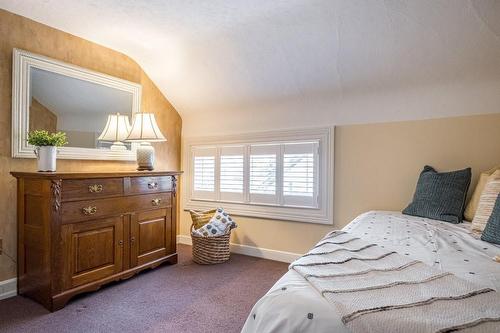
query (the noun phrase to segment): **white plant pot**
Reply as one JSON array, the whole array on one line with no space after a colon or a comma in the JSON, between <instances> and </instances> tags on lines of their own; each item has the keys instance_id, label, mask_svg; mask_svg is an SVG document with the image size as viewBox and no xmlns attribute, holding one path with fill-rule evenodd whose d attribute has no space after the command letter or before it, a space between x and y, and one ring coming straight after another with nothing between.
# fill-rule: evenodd
<instances>
[{"instance_id":1,"label":"white plant pot","mask_svg":"<svg viewBox=\"0 0 500 333\"><path fill-rule=\"evenodd\" d=\"M56 164L57 146L42 146L35 148L35 155L37 156L38 166L38 171L56 171Z\"/></svg>"}]
</instances>

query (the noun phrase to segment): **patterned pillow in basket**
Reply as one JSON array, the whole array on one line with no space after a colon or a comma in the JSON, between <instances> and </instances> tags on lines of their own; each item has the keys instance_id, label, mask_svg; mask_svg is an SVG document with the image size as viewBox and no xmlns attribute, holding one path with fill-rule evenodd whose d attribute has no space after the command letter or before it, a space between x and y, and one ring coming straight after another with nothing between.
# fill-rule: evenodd
<instances>
[{"instance_id":1,"label":"patterned pillow in basket","mask_svg":"<svg viewBox=\"0 0 500 333\"><path fill-rule=\"evenodd\" d=\"M204 225L200 228L193 231L193 235L197 236L206 237L211 237L224 235L230 232L232 229L238 227L234 221L229 214L225 212L223 208L217 208L215 213L208 223Z\"/></svg>"}]
</instances>

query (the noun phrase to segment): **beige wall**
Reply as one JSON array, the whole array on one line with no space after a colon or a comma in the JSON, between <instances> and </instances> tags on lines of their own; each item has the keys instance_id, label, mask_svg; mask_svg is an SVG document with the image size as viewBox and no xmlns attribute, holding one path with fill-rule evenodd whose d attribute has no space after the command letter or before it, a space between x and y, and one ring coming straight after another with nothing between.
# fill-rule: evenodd
<instances>
[{"instance_id":1,"label":"beige wall","mask_svg":"<svg viewBox=\"0 0 500 333\"><path fill-rule=\"evenodd\" d=\"M16 212L13 205L16 201L16 181L8 172L13 171L35 170L36 162L31 159L12 159L10 145L11 130L12 48L18 48L26 50L141 84L143 88L142 109L148 112L154 112L160 128L169 141L155 145L157 152L156 169L169 170L180 170L180 143L182 122L177 112L143 71L133 60L122 54L107 48L5 11L0 10L0 100L0 187L3 191L0 197L0 211L2 215L0 222L0 236L3 240L4 251L11 256L16 256ZM136 163L63 160L59 160L57 170L74 171L107 170L134 170ZM16 273L15 263L2 254L0 260L0 281L14 277Z\"/></svg>"},{"instance_id":2,"label":"beige wall","mask_svg":"<svg viewBox=\"0 0 500 333\"><path fill-rule=\"evenodd\" d=\"M303 253L322 237L325 233L333 228L341 228L359 214L369 210L402 210L411 199L419 173L426 163L440 170L450 170L469 167L473 169L473 186L476 182L478 173L500 163L500 113L498 114L417 121L341 126L337 127L335 133L335 157L334 225L330 226L291 222L238 217L237 221L239 225L232 237L232 242L240 244L296 253ZM180 234L189 235L190 218L188 212L182 212Z\"/></svg>"}]
</instances>

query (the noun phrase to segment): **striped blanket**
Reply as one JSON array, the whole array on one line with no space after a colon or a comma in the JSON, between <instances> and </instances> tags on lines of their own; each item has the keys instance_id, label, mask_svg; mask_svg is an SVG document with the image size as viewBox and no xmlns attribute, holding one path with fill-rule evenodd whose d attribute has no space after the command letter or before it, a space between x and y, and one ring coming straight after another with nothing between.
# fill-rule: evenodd
<instances>
[{"instance_id":1,"label":"striped blanket","mask_svg":"<svg viewBox=\"0 0 500 333\"><path fill-rule=\"evenodd\" d=\"M454 331L473 332L500 332L500 295L492 289L478 286L470 282L458 278L452 274L435 269L421 262L360 239L345 231L333 231L325 236L313 249L289 266L301 275L331 303L341 316L344 324L353 332L371 332L375 333L400 332L450 332Z\"/></svg>"}]
</instances>

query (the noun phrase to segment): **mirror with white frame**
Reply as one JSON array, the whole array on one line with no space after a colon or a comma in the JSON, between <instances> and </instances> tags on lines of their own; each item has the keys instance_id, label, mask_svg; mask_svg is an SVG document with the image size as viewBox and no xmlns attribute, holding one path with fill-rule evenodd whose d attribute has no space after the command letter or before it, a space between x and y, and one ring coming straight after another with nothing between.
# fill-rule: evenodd
<instances>
[{"instance_id":1,"label":"mirror with white frame","mask_svg":"<svg viewBox=\"0 0 500 333\"><path fill-rule=\"evenodd\" d=\"M135 160L136 144L124 142L130 128L130 123L134 113L140 112L141 86L138 84L38 55L14 48L13 66L12 149L12 157L34 158L33 147L27 143L28 132L35 130L46 130L50 132L66 132L68 144L58 149L58 159L128 160Z\"/></svg>"}]
</instances>

